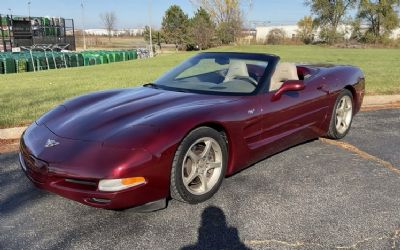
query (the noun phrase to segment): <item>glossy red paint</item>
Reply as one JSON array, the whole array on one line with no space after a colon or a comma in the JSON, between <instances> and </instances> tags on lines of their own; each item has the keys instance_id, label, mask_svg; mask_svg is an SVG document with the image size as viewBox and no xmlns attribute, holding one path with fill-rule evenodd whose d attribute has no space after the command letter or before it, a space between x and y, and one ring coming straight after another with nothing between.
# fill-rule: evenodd
<instances>
[{"instance_id":1,"label":"glossy red paint","mask_svg":"<svg viewBox=\"0 0 400 250\"><path fill-rule=\"evenodd\" d=\"M21 138L21 155L20 160L29 179L37 186L73 200L92 206L113 209L128 208L169 197L169 189L171 166L176 149L183 138L194 128L202 126L210 126L226 134L229 152L229 160L226 175L230 175L270 155L297 144L326 134L336 97L342 89L347 88L353 92L354 98L355 114L359 111L364 94L364 76L360 70L350 66L304 65L297 68L301 80L308 74L312 75L303 81L304 89L300 88L296 91L282 90L279 99L274 98L275 92L244 96L223 96L178 92L144 87L97 92L70 100L46 114L28 128ZM123 191L115 192L101 192L97 187L99 180L133 177L140 176L146 178L146 183ZM44 146L49 138L56 141L60 144L49 148Z\"/></svg>"}]
</instances>

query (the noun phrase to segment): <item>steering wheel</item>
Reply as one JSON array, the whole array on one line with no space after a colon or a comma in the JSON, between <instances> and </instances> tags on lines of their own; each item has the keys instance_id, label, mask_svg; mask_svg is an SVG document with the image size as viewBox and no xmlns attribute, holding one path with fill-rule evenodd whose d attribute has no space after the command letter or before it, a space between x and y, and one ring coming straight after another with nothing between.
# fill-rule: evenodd
<instances>
[{"instance_id":1,"label":"steering wheel","mask_svg":"<svg viewBox=\"0 0 400 250\"><path fill-rule=\"evenodd\" d=\"M256 80L250 77L244 76L237 76L233 77L233 79L242 80L247 82L251 84L256 87L257 87L258 83Z\"/></svg>"}]
</instances>

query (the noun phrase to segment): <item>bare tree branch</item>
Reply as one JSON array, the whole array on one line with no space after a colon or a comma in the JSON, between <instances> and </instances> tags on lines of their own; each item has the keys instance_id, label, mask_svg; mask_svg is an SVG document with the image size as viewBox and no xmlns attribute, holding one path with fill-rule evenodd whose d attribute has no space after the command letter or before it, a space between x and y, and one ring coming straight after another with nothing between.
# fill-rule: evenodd
<instances>
[{"instance_id":1,"label":"bare tree branch","mask_svg":"<svg viewBox=\"0 0 400 250\"><path fill-rule=\"evenodd\" d=\"M110 40L112 35L113 30L114 32L115 26L117 19L115 12L107 12L102 14L101 13L100 17L107 31L107 33Z\"/></svg>"}]
</instances>

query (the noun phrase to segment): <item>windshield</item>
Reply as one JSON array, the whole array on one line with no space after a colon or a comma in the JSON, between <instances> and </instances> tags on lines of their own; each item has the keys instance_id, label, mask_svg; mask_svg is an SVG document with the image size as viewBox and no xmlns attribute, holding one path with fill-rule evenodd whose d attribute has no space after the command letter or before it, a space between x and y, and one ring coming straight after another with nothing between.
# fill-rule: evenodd
<instances>
[{"instance_id":1,"label":"windshield","mask_svg":"<svg viewBox=\"0 0 400 250\"><path fill-rule=\"evenodd\" d=\"M246 94L253 93L264 80L264 76L270 63L268 56L260 54L232 53L214 53L201 53L185 61L155 81L157 87L180 91L191 92L197 92L236 93Z\"/></svg>"}]
</instances>

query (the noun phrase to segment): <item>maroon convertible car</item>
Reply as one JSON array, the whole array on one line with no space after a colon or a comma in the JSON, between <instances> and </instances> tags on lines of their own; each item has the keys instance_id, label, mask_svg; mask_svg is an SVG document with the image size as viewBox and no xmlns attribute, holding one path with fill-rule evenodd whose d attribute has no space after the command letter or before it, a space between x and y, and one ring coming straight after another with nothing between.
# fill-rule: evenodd
<instances>
[{"instance_id":1,"label":"maroon convertible car","mask_svg":"<svg viewBox=\"0 0 400 250\"><path fill-rule=\"evenodd\" d=\"M31 125L22 135L19 158L23 171L36 186L90 206L111 209L121 209L136 206L145 212L165 207L169 197L188 203L204 202L216 193L224 178L288 147L322 136L337 139L344 137L350 129L353 117L360 109L364 94L364 76L360 69L350 66L320 65L299 65L281 62L278 56L266 54L208 52L195 55L170 71L154 82L140 87L96 92L69 100L44 115Z\"/></svg>"}]
</instances>

